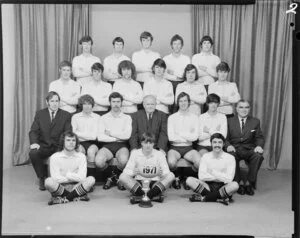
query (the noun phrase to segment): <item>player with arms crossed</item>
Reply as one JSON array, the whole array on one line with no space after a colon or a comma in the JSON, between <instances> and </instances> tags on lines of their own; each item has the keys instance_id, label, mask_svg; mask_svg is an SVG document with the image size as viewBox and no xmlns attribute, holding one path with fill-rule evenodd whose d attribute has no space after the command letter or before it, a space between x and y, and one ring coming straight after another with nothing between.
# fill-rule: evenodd
<instances>
[{"instance_id":1,"label":"player with arms crossed","mask_svg":"<svg viewBox=\"0 0 300 238\"><path fill-rule=\"evenodd\" d=\"M225 139L223 135L219 133L216 133L211 136L211 142L213 151L207 153L203 155L201 159L198 174L198 179L189 176L186 182L189 187L196 193L190 197L190 201L193 202L199 201L200 202L214 202L218 200L218 199L222 199L222 204L229 205L225 199L229 199L231 201L231 196L237 191L239 187L238 183L233 180L235 173L235 167L236 165L234 156L230 154L223 151L223 147L225 142Z\"/></svg>"}]
</instances>

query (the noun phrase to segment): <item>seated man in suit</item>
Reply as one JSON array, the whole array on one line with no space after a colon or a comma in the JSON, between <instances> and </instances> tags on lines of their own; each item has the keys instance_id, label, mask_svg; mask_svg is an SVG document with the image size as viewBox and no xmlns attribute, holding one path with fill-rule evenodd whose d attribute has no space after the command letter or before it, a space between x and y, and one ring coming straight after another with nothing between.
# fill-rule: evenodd
<instances>
[{"instance_id":1,"label":"seated man in suit","mask_svg":"<svg viewBox=\"0 0 300 238\"><path fill-rule=\"evenodd\" d=\"M171 144L170 149L168 152L167 160L170 168L174 173L176 177L174 181L173 186L176 190L181 188L180 184L179 173L177 169L177 164L178 160L182 158L192 163L192 168L194 171L198 171L200 160L200 156L198 152L192 147L192 143L197 140L199 132L198 127L198 117L193 113L189 111L190 101L190 97L186 92L181 92L178 96L177 100L177 104L179 107L179 111L169 116L168 121L168 137ZM182 178L183 182L184 188L187 189L185 178Z\"/></svg>"},{"instance_id":2,"label":"seated man in suit","mask_svg":"<svg viewBox=\"0 0 300 238\"><path fill-rule=\"evenodd\" d=\"M150 189L147 194L150 199L162 202L163 198L161 197L163 192L168 188L174 179L174 175L169 169L168 165L166 161L165 154L159 151L154 149L155 137L153 133L145 132L142 136L141 140L142 148L136 150L131 153L130 158L120 177L121 182L123 183L127 190L129 190L132 194L130 201L133 204L140 202L144 193L143 189L142 191L141 181L146 180L146 179L151 181L150 185Z\"/></svg>"},{"instance_id":3,"label":"seated man in suit","mask_svg":"<svg viewBox=\"0 0 300 238\"><path fill-rule=\"evenodd\" d=\"M227 139L225 147L227 152L231 153L235 156L236 162L236 172L234 180L238 182L240 186L238 193L242 195L246 193L248 195L254 195L253 188L256 189L256 180L258 171L264 158L262 157L264 142L264 137L261 130L260 125L260 120L249 115L250 109L250 102L246 100L241 100L237 103L236 110L238 114L228 120L228 128ZM240 175L240 168L239 164L240 160L245 160L249 167L247 178L245 183L241 180Z\"/></svg>"},{"instance_id":4,"label":"seated man in suit","mask_svg":"<svg viewBox=\"0 0 300 238\"><path fill-rule=\"evenodd\" d=\"M95 183L95 179L91 176L87 177L87 165L86 158L84 154L76 151L79 146L79 141L77 135L71 131L67 131L62 134L60 141L60 151L53 154L50 158L50 175L45 181L45 186L52 196L50 202L49 200L48 205L51 205L65 203L72 201L80 200L85 201L89 201L87 194Z\"/></svg>"},{"instance_id":5,"label":"seated man in suit","mask_svg":"<svg viewBox=\"0 0 300 238\"><path fill-rule=\"evenodd\" d=\"M131 137L129 140L131 150L133 150L141 148L141 141L142 137L145 132L152 132L155 136L156 140L155 141L154 148L159 150L166 154L167 148L168 139L167 132L167 118L166 114L156 109L156 99L154 95L146 95L143 99L143 105L144 109L138 111L133 115L132 120L133 118L132 125L132 132Z\"/></svg>"},{"instance_id":6,"label":"seated man in suit","mask_svg":"<svg viewBox=\"0 0 300 238\"><path fill-rule=\"evenodd\" d=\"M46 100L47 108L37 111L30 132L29 131L30 149L29 156L37 176L39 179L39 188L41 191L45 191L44 181L47 176L47 167L44 163L45 160L58 150L59 144L59 139L62 133L68 130L72 130L71 123L71 114L59 108L60 99L59 95L55 92L52 91L47 94Z\"/></svg>"},{"instance_id":7,"label":"seated man in suit","mask_svg":"<svg viewBox=\"0 0 300 238\"><path fill-rule=\"evenodd\" d=\"M129 148L128 141L130 137L132 130L132 121L131 116L123 113L121 109L123 100L123 96L119 92L114 92L110 94L109 99L111 107L111 111L105 114L101 117L99 126L98 131L99 132L97 137L99 142L104 142L102 148L98 151L96 156L95 161L96 168L98 168L102 171L107 173L108 171L109 162L115 157L117 161L117 167L113 169L112 173L108 177L105 184L104 183L103 189L110 189L113 185L117 184L119 190L125 190L122 184L118 183L118 178L125 166L129 158Z\"/></svg>"},{"instance_id":8,"label":"seated man in suit","mask_svg":"<svg viewBox=\"0 0 300 238\"><path fill-rule=\"evenodd\" d=\"M190 176L187 180L187 185L191 187L195 194L190 197L190 201L193 202L199 201L200 202L214 202L219 199L223 199L222 203L228 205L226 200L231 198L232 195L237 191L239 186L237 182L233 181L234 177L236 164L234 156L230 154L223 151L223 147L225 142L225 139L223 135L219 133L216 133L211 136L210 140L212 145L212 151L204 154L201 160L198 173L198 179Z\"/></svg>"}]
</instances>

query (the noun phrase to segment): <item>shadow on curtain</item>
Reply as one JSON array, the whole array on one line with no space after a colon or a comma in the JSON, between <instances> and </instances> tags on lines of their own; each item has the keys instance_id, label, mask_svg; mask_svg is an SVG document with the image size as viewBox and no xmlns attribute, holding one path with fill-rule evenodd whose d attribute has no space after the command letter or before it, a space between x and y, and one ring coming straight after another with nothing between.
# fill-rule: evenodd
<instances>
[{"instance_id":1,"label":"shadow on curtain","mask_svg":"<svg viewBox=\"0 0 300 238\"><path fill-rule=\"evenodd\" d=\"M18 40L16 43L16 64L15 109L14 133L13 150L13 165L20 165L28 162L29 142L28 133L36 110L46 107L45 98L48 91L49 82L58 79L58 66L60 61L65 60L71 61L74 56L78 55L79 50L79 46L78 42L81 37L89 32L89 9L88 5L47 5L15 4L16 18L16 36Z\"/></svg>"},{"instance_id":2,"label":"shadow on curtain","mask_svg":"<svg viewBox=\"0 0 300 238\"><path fill-rule=\"evenodd\" d=\"M286 15L285 11L289 8L289 1L281 0L256 0L256 5L196 5L192 6L192 27L193 53L199 52L199 42L203 35L210 35L214 40L214 53L230 65L231 69L229 78L237 83L242 98L249 99L252 103L252 114L261 120L261 126L266 139L264 157L265 157L264 166L270 169L276 169L278 164L283 141L282 140L284 129L284 125L287 118L291 119L291 115L286 115L288 96L291 92L292 74L292 29L290 25L294 17L293 14Z\"/></svg>"}]
</instances>

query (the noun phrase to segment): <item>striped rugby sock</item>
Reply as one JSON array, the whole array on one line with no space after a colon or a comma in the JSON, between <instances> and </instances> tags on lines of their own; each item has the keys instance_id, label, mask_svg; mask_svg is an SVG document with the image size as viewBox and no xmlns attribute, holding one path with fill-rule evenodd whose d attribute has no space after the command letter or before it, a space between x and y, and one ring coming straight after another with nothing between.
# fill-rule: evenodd
<instances>
[{"instance_id":1,"label":"striped rugby sock","mask_svg":"<svg viewBox=\"0 0 300 238\"><path fill-rule=\"evenodd\" d=\"M69 193L61 184L59 184L57 190L51 193L52 196L55 197L59 197L57 196L63 197L67 196Z\"/></svg>"},{"instance_id":2,"label":"striped rugby sock","mask_svg":"<svg viewBox=\"0 0 300 238\"><path fill-rule=\"evenodd\" d=\"M81 183L80 185L75 188L77 189L75 189L71 192L68 194L66 198L70 201L71 201L76 197L80 197L86 194L87 192L82 185Z\"/></svg>"}]
</instances>

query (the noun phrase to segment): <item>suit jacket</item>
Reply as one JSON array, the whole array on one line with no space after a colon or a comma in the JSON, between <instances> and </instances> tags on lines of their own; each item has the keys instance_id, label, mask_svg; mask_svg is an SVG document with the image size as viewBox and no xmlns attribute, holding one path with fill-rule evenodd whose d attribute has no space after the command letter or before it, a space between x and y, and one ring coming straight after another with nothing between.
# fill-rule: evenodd
<instances>
[{"instance_id":1,"label":"suit jacket","mask_svg":"<svg viewBox=\"0 0 300 238\"><path fill-rule=\"evenodd\" d=\"M48 108L47 108L37 111L29 133L30 144L36 143L44 147L50 147L54 146L59 147L59 139L62 133L68 130L72 130L71 123L71 114L68 112L58 108L58 110L52 122L51 123L50 114Z\"/></svg>"},{"instance_id":2,"label":"suit jacket","mask_svg":"<svg viewBox=\"0 0 300 238\"><path fill-rule=\"evenodd\" d=\"M228 119L228 131L225 145L226 149L229 145L233 145L236 149L240 147L242 149L251 150L255 148L257 146L261 146L263 149L264 143L264 137L261 130L260 125L260 120L256 118L249 116L248 116L246 121L245 124L243 132L242 133L239 121L237 114L235 116Z\"/></svg>"},{"instance_id":3,"label":"suit jacket","mask_svg":"<svg viewBox=\"0 0 300 238\"><path fill-rule=\"evenodd\" d=\"M142 109L133 114L132 127L132 133L130 138L129 141L131 149L137 149L141 147L141 142L142 134L146 132L151 132L155 134L156 142L154 146L154 148L163 149L166 153L167 151L167 145L168 141L167 130L167 115L164 113L160 111L156 110L153 112L152 118L152 122L148 120L146 112L144 109Z\"/></svg>"}]
</instances>

